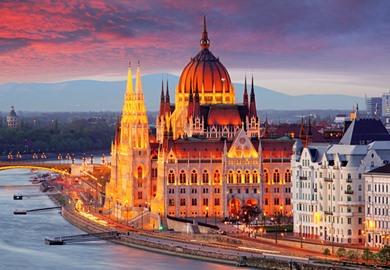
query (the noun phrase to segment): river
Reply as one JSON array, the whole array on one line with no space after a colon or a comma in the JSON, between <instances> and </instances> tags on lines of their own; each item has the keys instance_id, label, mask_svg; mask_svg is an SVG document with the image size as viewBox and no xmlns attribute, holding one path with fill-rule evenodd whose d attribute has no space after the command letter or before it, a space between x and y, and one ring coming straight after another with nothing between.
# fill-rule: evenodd
<instances>
[{"instance_id":1,"label":"river","mask_svg":"<svg viewBox=\"0 0 390 270\"><path fill-rule=\"evenodd\" d=\"M50 237L80 234L84 232L70 224L60 216L58 209L45 211L31 212L26 215L14 215L13 211L17 208L32 209L56 206L46 195L18 200L13 200L13 194L40 194L39 187L32 187L29 181L35 174L28 170L16 169L13 170L0 171L0 269L32 269L49 270L90 269L98 270L103 269L146 269L150 270L167 269L184 269L188 270L195 269L199 270L206 269L238 269L238 267L224 265L160 254L132 248L104 241L67 244L62 246L51 246L44 243L45 237Z\"/></svg>"}]
</instances>

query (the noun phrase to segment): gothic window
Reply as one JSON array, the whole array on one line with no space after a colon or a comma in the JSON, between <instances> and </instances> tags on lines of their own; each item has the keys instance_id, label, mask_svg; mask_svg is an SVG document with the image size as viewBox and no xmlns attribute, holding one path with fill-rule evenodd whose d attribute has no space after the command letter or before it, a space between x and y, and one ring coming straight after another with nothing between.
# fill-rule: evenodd
<instances>
[{"instance_id":1,"label":"gothic window","mask_svg":"<svg viewBox=\"0 0 390 270\"><path fill-rule=\"evenodd\" d=\"M245 183L250 183L250 175L248 170L246 170L245 173L244 177L245 181Z\"/></svg>"},{"instance_id":2,"label":"gothic window","mask_svg":"<svg viewBox=\"0 0 390 270\"><path fill-rule=\"evenodd\" d=\"M285 176L284 176L286 184L288 182L291 182L291 173L290 169L287 169L285 172Z\"/></svg>"},{"instance_id":3,"label":"gothic window","mask_svg":"<svg viewBox=\"0 0 390 270\"><path fill-rule=\"evenodd\" d=\"M186 204L186 199L185 198L181 198L180 201L180 206L185 206Z\"/></svg>"},{"instance_id":4,"label":"gothic window","mask_svg":"<svg viewBox=\"0 0 390 270\"><path fill-rule=\"evenodd\" d=\"M268 170L264 169L264 182L269 183L269 175Z\"/></svg>"},{"instance_id":5,"label":"gothic window","mask_svg":"<svg viewBox=\"0 0 390 270\"><path fill-rule=\"evenodd\" d=\"M142 199L142 191L138 191L138 199Z\"/></svg>"},{"instance_id":6,"label":"gothic window","mask_svg":"<svg viewBox=\"0 0 390 270\"><path fill-rule=\"evenodd\" d=\"M192 170L191 175L191 184L197 184L197 175L196 170Z\"/></svg>"},{"instance_id":7,"label":"gothic window","mask_svg":"<svg viewBox=\"0 0 390 270\"><path fill-rule=\"evenodd\" d=\"M214 200L214 204L215 206L219 206L220 204L220 198L215 198Z\"/></svg>"},{"instance_id":8,"label":"gothic window","mask_svg":"<svg viewBox=\"0 0 390 270\"><path fill-rule=\"evenodd\" d=\"M238 169L236 176L236 181L237 185L239 183L241 183L241 177L242 179L241 175L241 171L239 170Z\"/></svg>"},{"instance_id":9,"label":"gothic window","mask_svg":"<svg viewBox=\"0 0 390 270\"><path fill-rule=\"evenodd\" d=\"M252 175L253 179L253 183L258 183L258 171L256 170L253 171L253 177Z\"/></svg>"},{"instance_id":10,"label":"gothic window","mask_svg":"<svg viewBox=\"0 0 390 270\"><path fill-rule=\"evenodd\" d=\"M205 184L209 184L209 175L207 170L204 170L202 176L202 183Z\"/></svg>"},{"instance_id":11,"label":"gothic window","mask_svg":"<svg viewBox=\"0 0 390 270\"><path fill-rule=\"evenodd\" d=\"M174 206L175 204L175 200L173 199L169 199L169 206Z\"/></svg>"},{"instance_id":12,"label":"gothic window","mask_svg":"<svg viewBox=\"0 0 390 270\"><path fill-rule=\"evenodd\" d=\"M185 184L186 182L186 175L184 170L181 170L179 177L179 180L181 184Z\"/></svg>"},{"instance_id":13,"label":"gothic window","mask_svg":"<svg viewBox=\"0 0 390 270\"><path fill-rule=\"evenodd\" d=\"M197 198L192 198L192 206L197 206Z\"/></svg>"},{"instance_id":14,"label":"gothic window","mask_svg":"<svg viewBox=\"0 0 390 270\"><path fill-rule=\"evenodd\" d=\"M273 176L273 179L274 183L279 183L280 181L280 174L278 169L275 169Z\"/></svg>"},{"instance_id":15,"label":"gothic window","mask_svg":"<svg viewBox=\"0 0 390 270\"><path fill-rule=\"evenodd\" d=\"M175 182L175 176L173 170L170 170L168 174L168 183L170 184L174 184Z\"/></svg>"},{"instance_id":16,"label":"gothic window","mask_svg":"<svg viewBox=\"0 0 390 270\"><path fill-rule=\"evenodd\" d=\"M218 170L217 169L214 173L214 183L216 184L220 183L220 174Z\"/></svg>"},{"instance_id":17,"label":"gothic window","mask_svg":"<svg viewBox=\"0 0 390 270\"><path fill-rule=\"evenodd\" d=\"M204 206L208 206L208 198L203 198L203 204Z\"/></svg>"},{"instance_id":18,"label":"gothic window","mask_svg":"<svg viewBox=\"0 0 390 270\"><path fill-rule=\"evenodd\" d=\"M228 183L233 183L234 182L233 179L233 172L231 169L228 173Z\"/></svg>"},{"instance_id":19,"label":"gothic window","mask_svg":"<svg viewBox=\"0 0 390 270\"><path fill-rule=\"evenodd\" d=\"M142 174L143 176L142 172L142 168L140 165L137 169L137 172L138 178L142 178Z\"/></svg>"}]
</instances>

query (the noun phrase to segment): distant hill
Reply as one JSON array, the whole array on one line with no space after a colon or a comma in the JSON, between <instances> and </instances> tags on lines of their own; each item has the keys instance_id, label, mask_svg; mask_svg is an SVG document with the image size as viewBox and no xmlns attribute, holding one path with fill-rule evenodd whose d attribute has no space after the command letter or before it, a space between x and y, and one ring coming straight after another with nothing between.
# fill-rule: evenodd
<instances>
[{"instance_id":1,"label":"distant hill","mask_svg":"<svg viewBox=\"0 0 390 270\"><path fill-rule=\"evenodd\" d=\"M58 112L99 111L122 111L123 99L126 87L126 81L105 81L78 80L56 83L12 83L0 84L0 111L5 112L9 112L11 106L15 106L16 111ZM255 90L257 106L257 110L292 110L329 109L351 109L354 104L358 103L363 105L365 101L363 97L356 97L341 95L310 95L292 96L283 94L279 92L256 86ZM161 88L161 83L162 77L160 73L142 76L142 83L145 96L145 102L148 111L157 111L159 107ZM176 75L168 75L171 102L174 103L174 92L179 79ZM236 99L236 103L242 103L244 84L235 83Z\"/></svg>"}]
</instances>

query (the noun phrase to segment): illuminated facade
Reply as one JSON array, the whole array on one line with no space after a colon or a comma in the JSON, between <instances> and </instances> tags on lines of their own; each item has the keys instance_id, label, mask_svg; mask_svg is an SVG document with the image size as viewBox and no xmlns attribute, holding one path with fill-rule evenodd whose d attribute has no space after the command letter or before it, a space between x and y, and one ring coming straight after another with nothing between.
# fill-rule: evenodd
<instances>
[{"instance_id":1,"label":"illuminated facade","mask_svg":"<svg viewBox=\"0 0 390 270\"><path fill-rule=\"evenodd\" d=\"M175 104L171 104L168 83L162 86L159 113L157 117L155 134L149 138L148 127L138 67L136 79L138 85L134 94L132 89L130 68L123 115L112 148L112 176L106 191L106 206L118 218L131 218L142 212L147 211L164 216L195 218L209 218L211 223L222 217L247 219L261 218L261 214L267 215L284 215L291 216L290 184L291 180L290 161L294 139L261 139L260 118L257 114L253 78L249 95L246 79L242 103L236 103L234 88L227 70L219 60L211 52L205 19L200 45L201 50L190 61L183 71L175 91ZM256 215L248 216L246 210L256 210Z\"/></svg>"},{"instance_id":2,"label":"illuminated facade","mask_svg":"<svg viewBox=\"0 0 390 270\"><path fill-rule=\"evenodd\" d=\"M313 144L304 145L298 140L294 145L291 163L292 177L292 200L293 204L294 230L295 235L307 238L320 239L327 242L360 244L364 243L365 235L365 183L363 173L382 165L390 159L390 136L381 122L376 119L361 119L357 117L351 124L338 144Z\"/></svg>"}]
</instances>

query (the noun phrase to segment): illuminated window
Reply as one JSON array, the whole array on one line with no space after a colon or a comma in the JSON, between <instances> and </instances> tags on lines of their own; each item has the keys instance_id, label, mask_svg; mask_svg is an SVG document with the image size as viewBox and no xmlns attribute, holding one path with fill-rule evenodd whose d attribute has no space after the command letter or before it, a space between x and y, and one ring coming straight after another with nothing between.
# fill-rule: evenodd
<instances>
[{"instance_id":1,"label":"illuminated window","mask_svg":"<svg viewBox=\"0 0 390 270\"><path fill-rule=\"evenodd\" d=\"M254 170L253 173L253 183L258 183L258 174L257 170Z\"/></svg>"},{"instance_id":2,"label":"illuminated window","mask_svg":"<svg viewBox=\"0 0 390 270\"><path fill-rule=\"evenodd\" d=\"M241 171L239 170L238 169L236 176L236 183L241 183L241 179L242 179L241 175Z\"/></svg>"},{"instance_id":3,"label":"illuminated window","mask_svg":"<svg viewBox=\"0 0 390 270\"><path fill-rule=\"evenodd\" d=\"M181 184L185 184L186 182L186 175L184 170L181 170L179 177L179 180Z\"/></svg>"},{"instance_id":4,"label":"illuminated window","mask_svg":"<svg viewBox=\"0 0 390 270\"><path fill-rule=\"evenodd\" d=\"M137 169L137 172L138 178L142 178L142 174L143 176L142 172L142 168L140 165Z\"/></svg>"},{"instance_id":5,"label":"illuminated window","mask_svg":"<svg viewBox=\"0 0 390 270\"><path fill-rule=\"evenodd\" d=\"M173 184L175 183L175 176L173 170L170 170L168 176L168 183Z\"/></svg>"},{"instance_id":6,"label":"illuminated window","mask_svg":"<svg viewBox=\"0 0 390 270\"><path fill-rule=\"evenodd\" d=\"M220 174L218 170L217 169L214 173L214 182L215 184L219 184L220 182Z\"/></svg>"},{"instance_id":7,"label":"illuminated window","mask_svg":"<svg viewBox=\"0 0 390 270\"><path fill-rule=\"evenodd\" d=\"M234 182L233 179L233 172L231 169L228 173L228 183L233 183Z\"/></svg>"},{"instance_id":8,"label":"illuminated window","mask_svg":"<svg viewBox=\"0 0 390 270\"><path fill-rule=\"evenodd\" d=\"M264 182L269 183L269 175L268 170L264 169Z\"/></svg>"},{"instance_id":9,"label":"illuminated window","mask_svg":"<svg viewBox=\"0 0 390 270\"><path fill-rule=\"evenodd\" d=\"M202 183L205 184L209 184L209 175L207 170L204 170L202 176Z\"/></svg>"},{"instance_id":10,"label":"illuminated window","mask_svg":"<svg viewBox=\"0 0 390 270\"><path fill-rule=\"evenodd\" d=\"M191 183L193 184L197 184L197 175L196 170L192 170L191 175Z\"/></svg>"},{"instance_id":11,"label":"illuminated window","mask_svg":"<svg viewBox=\"0 0 390 270\"><path fill-rule=\"evenodd\" d=\"M291 173L290 169L287 169L285 172L285 181L286 183L291 182Z\"/></svg>"},{"instance_id":12,"label":"illuminated window","mask_svg":"<svg viewBox=\"0 0 390 270\"><path fill-rule=\"evenodd\" d=\"M279 183L280 181L280 174L278 169L275 169L273 176L273 179L274 183Z\"/></svg>"},{"instance_id":13,"label":"illuminated window","mask_svg":"<svg viewBox=\"0 0 390 270\"><path fill-rule=\"evenodd\" d=\"M250 183L250 175L248 170L246 170L245 173L244 177L245 183Z\"/></svg>"}]
</instances>

